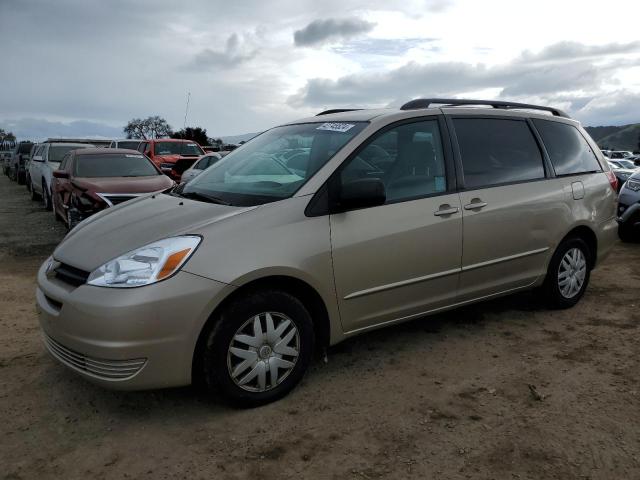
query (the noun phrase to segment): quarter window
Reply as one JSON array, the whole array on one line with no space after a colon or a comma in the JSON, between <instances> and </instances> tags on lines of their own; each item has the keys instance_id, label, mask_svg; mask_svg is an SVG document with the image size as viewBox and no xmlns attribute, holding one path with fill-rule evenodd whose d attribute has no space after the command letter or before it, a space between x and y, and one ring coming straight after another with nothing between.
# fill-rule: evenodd
<instances>
[{"instance_id":1,"label":"quarter window","mask_svg":"<svg viewBox=\"0 0 640 480\"><path fill-rule=\"evenodd\" d=\"M388 203L395 202L432 195L446 191L445 164L440 134L437 119L400 125L376 135L341 170L341 183L345 183L364 178L379 178L384 184Z\"/></svg>"},{"instance_id":2,"label":"quarter window","mask_svg":"<svg viewBox=\"0 0 640 480\"><path fill-rule=\"evenodd\" d=\"M577 128L571 125L548 120L534 119L533 121L541 136L546 148L552 164L557 175L567 175L598 171L601 171L601 167L594 153L588 143Z\"/></svg>"},{"instance_id":3,"label":"quarter window","mask_svg":"<svg viewBox=\"0 0 640 480\"><path fill-rule=\"evenodd\" d=\"M542 155L534 137L527 123L521 120L474 118L476 119L456 118L454 124L462 161L465 189L472 189L495 185L541 179L545 177Z\"/></svg>"}]
</instances>

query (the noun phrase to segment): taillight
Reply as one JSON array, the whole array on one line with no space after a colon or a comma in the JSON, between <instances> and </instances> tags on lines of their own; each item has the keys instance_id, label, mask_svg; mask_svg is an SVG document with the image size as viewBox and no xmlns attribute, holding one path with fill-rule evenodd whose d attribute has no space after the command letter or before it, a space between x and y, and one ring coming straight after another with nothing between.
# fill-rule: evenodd
<instances>
[{"instance_id":1,"label":"taillight","mask_svg":"<svg viewBox=\"0 0 640 480\"><path fill-rule=\"evenodd\" d=\"M612 171L608 171L606 172L605 172L607 176L611 186L614 192L618 192L618 180L614 173Z\"/></svg>"}]
</instances>

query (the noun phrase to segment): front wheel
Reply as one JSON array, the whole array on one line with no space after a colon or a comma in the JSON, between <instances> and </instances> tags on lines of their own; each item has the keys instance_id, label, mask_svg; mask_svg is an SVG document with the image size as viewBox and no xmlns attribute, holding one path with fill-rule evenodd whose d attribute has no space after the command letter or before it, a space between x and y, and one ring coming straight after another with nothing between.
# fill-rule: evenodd
<instances>
[{"instance_id":1,"label":"front wheel","mask_svg":"<svg viewBox=\"0 0 640 480\"><path fill-rule=\"evenodd\" d=\"M583 296L589 281L592 262L591 257L592 253L585 241L577 237L564 240L559 246L551 259L543 286L541 290L545 301L550 308L561 309L573 307Z\"/></svg>"},{"instance_id":2,"label":"front wheel","mask_svg":"<svg viewBox=\"0 0 640 480\"><path fill-rule=\"evenodd\" d=\"M42 188L42 196L43 202L45 209L51 211L52 209L52 201L50 192L45 183L43 181Z\"/></svg>"},{"instance_id":3,"label":"front wheel","mask_svg":"<svg viewBox=\"0 0 640 480\"><path fill-rule=\"evenodd\" d=\"M300 300L286 292L278 290L263 290L251 292L231 303L214 319L209 331L205 333L205 343L202 361L204 379L209 389L220 392L228 401L237 406L250 407L261 405L280 399L292 390L302 378L310 362L314 345L314 330L311 316Z\"/></svg>"}]
</instances>

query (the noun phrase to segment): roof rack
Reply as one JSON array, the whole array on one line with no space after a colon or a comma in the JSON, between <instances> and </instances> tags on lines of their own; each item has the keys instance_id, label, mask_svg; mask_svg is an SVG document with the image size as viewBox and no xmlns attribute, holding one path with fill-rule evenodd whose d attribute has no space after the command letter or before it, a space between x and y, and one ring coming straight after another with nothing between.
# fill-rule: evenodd
<instances>
[{"instance_id":1,"label":"roof rack","mask_svg":"<svg viewBox=\"0 0 640 480\"><path fill-rule=\"evenodd\" d=\"M503 101L491 100L457 99L434 98L428 99L418 99L412 100L402 105L401 110L411 110L428 108L435 104L446 106L484 105L499 109L519 109L540 110L549 112L558 117L570 118L568 114L556 108L542 106L529 104Z\"/></svg>"},{"instance_id":2,"label":"roof rack","mask_svg":"<svg viewBox=\"0 0 640 480\"><path fill-rule=\"evenodd\" d=\"M363 110L361 109L329 109L316 114L316 116L326 115L330 114L346 112Z\"/></svg>"}]
</instances>

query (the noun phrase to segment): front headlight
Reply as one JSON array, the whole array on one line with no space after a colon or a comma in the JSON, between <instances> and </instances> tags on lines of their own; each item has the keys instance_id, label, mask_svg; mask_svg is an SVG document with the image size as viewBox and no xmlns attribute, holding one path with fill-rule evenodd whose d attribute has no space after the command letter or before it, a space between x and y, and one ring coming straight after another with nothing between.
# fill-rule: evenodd
<instances>
[{"instance_id":1,"label":"front headlight","mask_svg":"<svg viewBox=\"0 0 640 480\"><path fill-rule=\"evenodd\" d=\"M169 277L178 271L193 253L202 239L198 236L180 236L165 239L155 242L127 253L104 264L90 274L87 283L95 286L125 288L142 286L152 284Z\"/></svg>"},{"instance_id":2,"label":"front headlight","mask_svg":"<svg viewBox=\"0 0 640 480\"><path fill-rule=\"evenodd\" d=\"M633 180L629 179L626 183L626 187L633 191L640 191L640 181L636 180Z\"/></svg>"}]
</instances>

